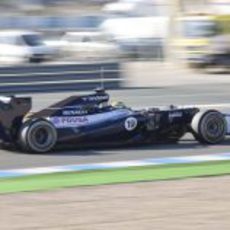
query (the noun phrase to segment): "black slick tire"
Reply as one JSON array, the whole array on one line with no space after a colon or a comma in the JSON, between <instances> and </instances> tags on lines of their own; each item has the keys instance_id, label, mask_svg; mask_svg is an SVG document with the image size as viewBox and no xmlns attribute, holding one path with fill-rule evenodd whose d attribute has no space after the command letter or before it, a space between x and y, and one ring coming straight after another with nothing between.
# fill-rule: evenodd
<instances>
[{"instance_id":1,"label":"black slick tire","mask_svg":"<svg viewBox=\"0 0 230 230\"><path fill-rule=\"evenodd\" d=\"M208 110L206 111L202 111L197 113L193 118L191 124L192 132L196 140L197 140L201 143L210 144L217 144L223 141L225 137L227 129L227 126L226 121L224 115L219 112L220 111L212 110Z\"/></svg>"},{"instance_id":2,"label":"black slick tire","mask_svg":"<svg viewBox=\"0 0 230 230\"><path fill-rule=\"evenodd\" d=\"M19 136L19 143L23 151L34 153L45 153L50 151L55 145L57 141L57 133L55 127L48 121L41 119L38 119L34 120L29 120L25 122L20 131Z\"/></svg>"}]
</instances>

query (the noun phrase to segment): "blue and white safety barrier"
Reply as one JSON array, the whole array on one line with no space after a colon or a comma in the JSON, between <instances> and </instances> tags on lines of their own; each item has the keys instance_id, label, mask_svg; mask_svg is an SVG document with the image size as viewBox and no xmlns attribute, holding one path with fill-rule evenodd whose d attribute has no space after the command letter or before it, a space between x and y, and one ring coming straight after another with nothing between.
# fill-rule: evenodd
<instances>
[{"instance_id":1,"label":"blue and white safety barrier","mask_svg":"<svg viewBox=\"0 0 230 230\"><path fill-rule=\"evenodd\" d=\"M116 169L120 168L133 167L145 166L164 165L183 164L198 163L214 161L223 161L230 160L230 153L223 153L219 154L214 154L194 156L176 157L154 158L139 160L122 161L116 162L97 163L91 164L82 164L74 165L58 166L44 167L32 168L20 169L4 170L0 170L0 178L4 178L17 177L33 175L44 174L56 173L69 172L77 172L95 170Z\"/></svg>"}]
</instances>

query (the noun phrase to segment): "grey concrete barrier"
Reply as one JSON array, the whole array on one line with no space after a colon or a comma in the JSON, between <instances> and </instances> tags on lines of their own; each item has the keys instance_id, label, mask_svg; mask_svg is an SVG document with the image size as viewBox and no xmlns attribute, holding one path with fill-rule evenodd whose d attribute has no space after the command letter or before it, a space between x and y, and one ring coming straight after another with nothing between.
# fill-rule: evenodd
<instances>
[{"instance_id":1,"label":"grey concrete barrier","mask_svg":"<svg viewBox=\"0 0 230 230\"><path fill-rule=\"evenodd\" d=\"M110 89L119 88L123 79L121 78L120 64L117 62L105 62L103 63L89 63L67 64L49 64L20 66L8 67L0 67L0 94L4 94L40 92L62 91L67 90L90 90L103 85L105 88Z\"/></svg>"},{"instance_id":2,"label":"grey concrete barrier","mask_svg":"<svg viewBox=\"0 0 230 230\"><path fill-rule=\"evenodd\" d=\"M93 14L95 15L73 16L67 16L69 15L63 16L36 16L28 15L30 16L25 16L19 15L21 16L4 16L0 15L0 29L26 29L50 31L57 30L74 30L78 29L81 30L88 29L86 30L92 29L96 29L102 22L105 18L106 17L100 14Z\"/></svg>"}]
</instances>

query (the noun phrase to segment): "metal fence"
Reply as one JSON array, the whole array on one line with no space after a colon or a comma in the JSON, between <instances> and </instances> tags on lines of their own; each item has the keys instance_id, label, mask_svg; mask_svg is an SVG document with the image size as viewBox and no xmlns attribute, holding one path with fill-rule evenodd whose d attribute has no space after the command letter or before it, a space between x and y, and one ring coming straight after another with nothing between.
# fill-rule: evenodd
<instances>
[{"instance_id":1,"label":"metal fence","mask_svg":"<svg viewBox=\"0 0 230 230\"><path fill-rule=\"evenodd\" d=\"M90 90L99 87L103 86L109 89L119 88L123 79L122 78L120 68L120 64L115 62L105 63L93 63L87 64L83 63L79 64L62 64L38 65L28 66L6 67L0 67L0 93L3 94L21 93L34 92L49 92L54 91L77 90Z\"/></svg>"},{"instance_id":2,"label":"metal fence","mask_svg":"<svg viewBox=\"0 0 230 230\"><path fill-rule=\"evenodd\" d=\"M0 16L0 29L23 29L42 30L46 30L50 31L57 30L63 30L65 31L69 29L80 30L88 30L97 29L100 24L105 19L104 16L100 15L88 15L84 16Z\"/></svg>"}]
</instances>

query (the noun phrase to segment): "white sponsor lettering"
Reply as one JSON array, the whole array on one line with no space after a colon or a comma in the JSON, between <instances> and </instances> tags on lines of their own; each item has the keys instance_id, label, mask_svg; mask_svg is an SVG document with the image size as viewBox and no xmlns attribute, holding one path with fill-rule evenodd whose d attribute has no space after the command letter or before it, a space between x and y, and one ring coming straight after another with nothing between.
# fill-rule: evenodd
<instances>
[{"instance_id":1,"label":"white sponsor lettering","mask_svg":"<svg viewBox=\"0 0 230 230\"><path fill-rule=\"evenodd\" d=\"M169 114L169 118L182 117L182 112L170 112Z\"/></svg>"},{"instance_id":2,"label":"white sponsor lettering","mask_svg":"<svg viewBox=\"0 0 230 230\"><path fill-rule=\"evenodd\" d=\"M63 117L65 116L61 117L51 117L49 120L53 123L55 127L59 128L68 127L75 127L87 124L88 122L88 121L87 117L83 116L79 117L81 116L71 116L65 117L67 116Z\"/></svg>"},{"instance_id":3,"label":"white sponsor lettering","mask_svg":"<svg viewBox=\"0 0 230 230\"><path fill-rule=\"evenodd\" d=\"M102 96L99 95L95 96L90 96L81 98L85 101L89 101L91 102L95 101L108 100L109 99L108 95L100 95Z\"/></svg>"},{"instance_id":4,"label":"white sponsor lettering","mask_svg":"<svg viewBox=\"0 0 230 230\"><path fill-rule=\"evenodd\" d=\"M125 120L125 124L124 125L126 130L129 131L133 131L137 126L137 119L134 117L130 117Z\"/></svg>"},{"instance_id":5,"label":"white sponsor lettering","mask_svg":"<svg viewBox=\"0 0 230 230\"><path fill-rule=\"evenodd\" d=\"M87 111L85 110L65 110L61 113L65 116L66 116L73 115L71 116L76 115L82 115L87 114Z\"/></svg>"}]
</instances>

